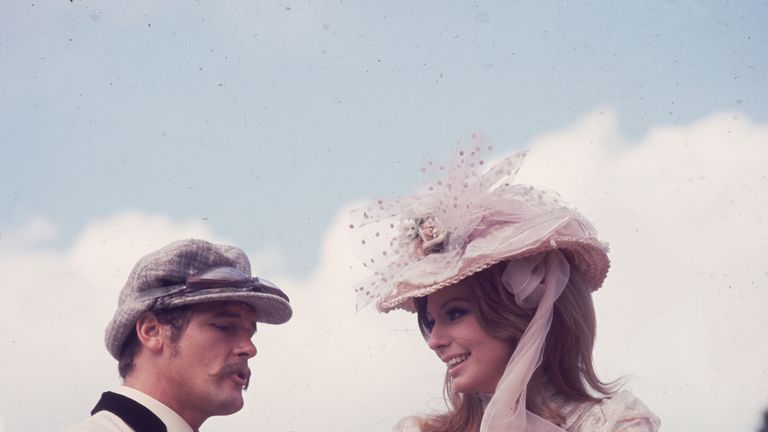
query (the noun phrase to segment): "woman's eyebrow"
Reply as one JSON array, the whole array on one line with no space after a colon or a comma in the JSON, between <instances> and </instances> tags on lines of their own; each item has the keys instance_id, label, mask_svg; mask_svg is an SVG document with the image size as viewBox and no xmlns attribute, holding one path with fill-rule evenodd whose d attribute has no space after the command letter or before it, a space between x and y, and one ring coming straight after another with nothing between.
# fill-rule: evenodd
<instances>
[{"instance_id":1,"label":"woman's eyebrow","mask_svg":"<svg viewBox=\"0 0 768 432\"><path fill-rule=\"evenodd\" d=\"M440 308L441 311L444 311L456 303L466 303L471 304L471 303L470 299L462 297L456 297L458 298L454 298L450 299L442 304Z\"/></svg>"}]
</instances>

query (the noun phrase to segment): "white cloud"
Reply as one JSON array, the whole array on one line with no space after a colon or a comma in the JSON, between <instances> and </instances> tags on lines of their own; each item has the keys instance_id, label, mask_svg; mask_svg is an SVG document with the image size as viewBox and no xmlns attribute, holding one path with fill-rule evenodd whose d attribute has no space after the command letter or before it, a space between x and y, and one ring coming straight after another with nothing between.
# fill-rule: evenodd
<instances>
[{"instance_id":1,"label":"white cloud","mask_svg":"<svg viewBox=\"0 0 768 432\"><path fill-rule=\"evenodd\" d=\"M616 132L616 119L610 110L601 110L562 130L534 141L519 180L555 188L594 221L602 237L611 243L613 266L605 286L596 295L599 324L597 363L608 379L631 373L630 387L663 418L664 430L750 430L768 401L763 390L768 387L768 347L759 342L768 329L764 305L768 303L764 257L768 255L765 222L768 182L762 171L768 156L768 127L731 114L718 114L686 126L656 128L638 142L622 142ZM259 353L253 362L254 376L245 410L231 417L211 419L204 427L209 430L348 430L387 431L401 416L439 407L443 368L423 344L412 315L397 312L382 317L369 309L355 314L351 285L363 276L348 242L344 208L325 234L319 266L305 281L279 271L281 258L267 248L249 253L265 263L263 276L283 287L291 297L296 316L285 326L261 326L256 338ZM117 384L115 365L102 346L102 333L128 271L139 256L179 237L201 237L224 242L206 224L128 211L87 226L68 249L59 252L44 245L57 231L51 222L34 222L45 236L23 227L5 237L26 238L29 246L0 254L4 301L0 306L1 352L13 354L0 357L0 381L15 392L0 392L0 418L8 430L52 430L83 417L103 389ZM45 419L35 414L38 406L55 407Z\"/></svg>"},{"instance_id":2,"label":"white cloud","mask_svg":"<svg viewBox=\"0 0 768 432\"><path fill-rule=\"evenodd\" d=\"M194 237L225 243L237 243L217 237L208 226L197 221L180 221L129 210L93 223L84 229L68 248L60 252L35 239L35 250L0 256L0 271L4 276L5 301L0 306L0 326L4 335L0 349L13 355L0 357L0 379L6 388L18 389L0 394L0 418L10 430L57 430L84 417L102 392L119 384L115 363L103 346L103 329L113 313L118 293L137 258L176 239ZM409 400L386 405L373 395L385 395L392 376L401 374L419 383L433 360L412 328L412 317L403 314L384 321L370 310L356 315L349 287L362 273L346 248L338 246L347 238L340 220L328 232L319 268L305 281L288 274L272 274L268 269L281 268L280 257L270 250L249 252L250 257L260 262L259 273L285 289L290 294L296 317L285 326L261 326L255 340L260 352L253 362L254 376L247 409L235 416L209 420L208 430L241 430L248 428L271 430L333 430L340 416L346 415L350 403L358 404L363 415L345 423L366 431L372 422L380 424L378 430L389 430L395 415L409 410ZM393 359L420 359L428 364L403 371ZM39 405L52 407L46 417L34 415ZM30 223L13 233L28 233ZM439 384L440 373L434 368L432 374ZM433 386L422 386L428 396ZM399 355L392 351L408 347ZM34 222L38 226L53 226Z\"/></svg>"},{"instance_id":3,"label":"white cloud","mask_svg":"<svg viewBox=\"0 0 768 432\"><path fill-rule=\"evenodd\" d=\"M423 343L410 314L400 313L382 317L370 309L356 313L351 286L365 274L347 243L347 210L343 208L325 235L318 269L304 282L287 277L278 277L273 280L290 294L295 316L285 326L262 326L256 338L260 353L253 361L254 375L246 409L236 416L212 419L208 427L217 430L241 430L248 428L259 430L356 430L389 431L399 416L425 406L429 399L440 395L432 391L442 383L442 376L433 357ZM413 384L426 382L433 385L418 385L413 389ZM408 397L401 396L407 389Z\"/></svg>"},{"instance_id":4,"label":"white cloud","mask_svg":"<svg viewBox=\"0 0 768 432\"><path fill-rule=\"evenodd\" d=\"M123 212L90 224L75 240L71 248L67 253L67 258L72 269L76 270L87 281L88 285L116 299L111 289L104 289L105 286L122 286L135 262L149 251L157 249L175 240L195 237L207 239L214 242L230 242L216 236L206 224L198 220L184 221L177 221L163 215L151 215L132 210Z\"/></svg>"},{"instance_id":5,"label":"white cloud","mask_svg":"<svg viewBox=\"0 0 768 432\"><path fill-rule=\"evenodd\" d=\"M638 142L626 143L616 137L615 115L608 109L591 114L569 129L537 140L520 175L521 181L550 186L576 204L596 225L602 237L612 245L612 268L604 288L596 294L599 323L598 363L614 377L626 373L638 377L629 384L662 417L666 430L750 430L768 402L764 389L768 388L768 346L758 342L768 330L765 308L768 298L764 288L768 279L763 257L768 256L768 231L766 227L768 180L763 170L768 157L768 128L733 113L716 114L687 126L658 127ZM718 413L729 412L727 421Z\"/></svg>"},{"instance_id":6,"label":"white cloud","mask_svg":"<svg viewBox=\"0 0 768 432\"><path fill-rule=\"evenodd\" d=\"M117 384L115 363L103 347L103 331L114 310L118 293L133 264L140 256L173 240L188 237L201 237L219 241L206 226L195 222L174 221L165 217L127 211L89 225L75 240L70 248L59 252L44 242L54 239L57 231L53 224L38 217L9 235L15 242L3 242L4 253L0 257L0 272L3 276L3 300L0 305L1 352L10 354L0 357L0 380L7 391L0 392L0 415L9 430L54 430L82 417L105 388ZM53 407L49 417L36 415L39 406ZM34 227L40 227L42 235L34 235L30 233Z\"/></svg>"},{"instance_id":7,"label":"white cloud","mask_svg":"<svg viewBox=\"0 0 768 432\"><path fill-rule=\"evenodd\" d=\"M0 233L0 256L13 253L17 253L21 250L31 249L40 244L53 239L57 236L58 230L54 224L46 218L41 216L36 216L31 218L16 230L6 233Z\"/></svg>"}]
</instances>

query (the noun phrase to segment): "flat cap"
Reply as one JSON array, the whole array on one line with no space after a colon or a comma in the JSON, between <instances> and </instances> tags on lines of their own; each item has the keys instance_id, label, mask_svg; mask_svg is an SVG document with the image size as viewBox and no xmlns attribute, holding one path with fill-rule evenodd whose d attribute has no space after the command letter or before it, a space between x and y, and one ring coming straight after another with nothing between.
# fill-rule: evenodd
<instances>
[{"instance_id":1,"label":"flat cap","mask_svg":"<svg viewBox=\"0 0 768 432\"><path fill-rule=\"evenodd\" d=\"M257 321L272 324L282 324L290 319L292 312L288 297L272 283L251 275L250 263L244 251L234 246L213 244L204 240L190 239L174 242L141 258L134 267L119 296L117 309L105 332L105 341L107 349L114 358L119 359L123 344L133 329L138 318L143 312L153 309L167 309L185 305L218 301L238 301L248 304L256 311Z\"/></svg>"}]
</instances>

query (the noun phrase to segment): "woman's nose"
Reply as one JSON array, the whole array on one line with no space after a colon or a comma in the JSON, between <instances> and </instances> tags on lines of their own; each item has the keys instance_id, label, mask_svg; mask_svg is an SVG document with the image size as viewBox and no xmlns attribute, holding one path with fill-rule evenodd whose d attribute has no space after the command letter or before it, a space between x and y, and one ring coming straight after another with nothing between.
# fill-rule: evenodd
<instances>
[{"instance_id":1,"label":"woman's nose","mask_svg":"<svg viewBox=\"0 0 768 432\"><path fill-rule=\"evenodd\" d=\"M429 335L428 341L428 345L431 349L436 351L448 345L450 340L447 334L436 324L432 329Z\"/></svg>"}]
</instances>

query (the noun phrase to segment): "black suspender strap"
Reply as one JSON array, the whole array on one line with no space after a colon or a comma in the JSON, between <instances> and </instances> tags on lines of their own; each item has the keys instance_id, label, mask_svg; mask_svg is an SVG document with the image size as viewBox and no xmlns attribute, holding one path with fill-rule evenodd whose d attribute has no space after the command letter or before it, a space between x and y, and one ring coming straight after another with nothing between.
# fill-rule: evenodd
<instances>
[{"instance_id":1,"label":"black suspender strap","mask_svg":"<svg viewBox=\"0 0 768 432\"><path fill-rule=\"evenodd\" d=\"M144 406L132 399L117 393L111 392L104 392L95 407L91 412L92 415L100 411L108 411L114 414L120 418L129 426L137 432L167 432L166 426L154 413Z\"/></svg>"}]
</instances>

